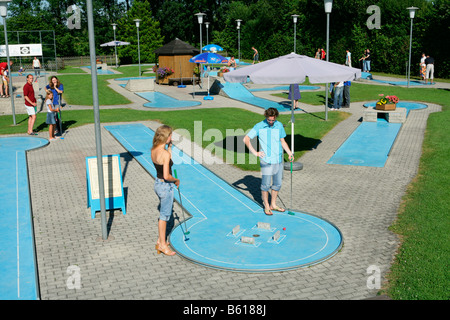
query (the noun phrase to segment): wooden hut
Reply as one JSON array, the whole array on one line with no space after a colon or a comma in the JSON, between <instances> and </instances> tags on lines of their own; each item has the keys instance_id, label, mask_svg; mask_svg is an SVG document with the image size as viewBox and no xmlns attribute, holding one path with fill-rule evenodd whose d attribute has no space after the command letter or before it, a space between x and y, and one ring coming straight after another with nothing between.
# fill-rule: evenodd
<instances>
[{"instance_id":1,"label":"wooden hut","mask_svg":"<svg viewBox=\"0 0 450 320\"><path fill-rule=\"evenodd\" d=\"M186 82L191 82L193 77L195 65L197 64L189 62L189 59L198 54L199 54L200 50L177 38L154 51L159 56L158 61L158 68L162 68L166 67L171 69L175 72L162 78L156 75L156 81L160 84L169 84L178 85L181 81Z\"/></svg>"}]
</instances>

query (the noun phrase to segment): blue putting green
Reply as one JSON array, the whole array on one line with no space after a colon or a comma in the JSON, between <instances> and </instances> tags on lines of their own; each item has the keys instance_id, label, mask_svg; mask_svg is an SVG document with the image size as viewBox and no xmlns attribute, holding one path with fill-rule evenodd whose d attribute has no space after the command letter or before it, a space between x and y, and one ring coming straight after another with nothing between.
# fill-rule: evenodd
<instances>
[{"instance_id":1,"label":"blue putting green","mask_svg":"<svg viewBox=\"0 0 450 320\"><path fill-rule=\"evenodd\" d=\"M97 75L109 75L114 74L114 72L110 70L104 70L99 68L95 69L97 70ZM83 66L85 67L80 67L83 68L91 69L91 66Z\"/></svg>"},{"instance_id":2,"label":"blue putting green","mask_svg":"<svg viewBox=\"0 0 450 320\"><path fill-rule=\"evenodd\" d=\"M26 160L26 151L42 147L48 144L48 140L40 138L24 137L1 137L0 142L0 158L2 162L0 169L0 187L1 191L0 197L0 300L34 300L39 299L39 293L32 217L27 165Z\"/></svg>"},{"instance_id":3,"label":"blue putting green","mask_svg":"<svg viewBox=\"0 0 450 320\"><path fill-rule=\"evenodd\" d=\"M162 93L158 92L136 92L136 94L150 102L143 105L144 107L157 108L180 108L191 107L201 105L201 103L197 101L181 100L176 99Z\"/></svg>"},{"instance_id":4,"label":"blue putting green","mask_svg":"<svg viewBox=\"0 0 450 320\"><path fill-rule=\"evenodd\" d=\"M406 80L399 81L391 80L382 80L374 79L371 73L363 72L362 73L362 77L360 78L371 80L375 82L386 84L395 85L407 86L408 85L408 81ZM423 82L424 81L410 80L409 83L410 86L423 86L428 85Z\"/></svg>"},{"instance_id":5,"label":"blue putting green","mask_svg":"<svg viewBox=\"0 0 450 320\"><path fill-rule=\"evenodd\" d=\"M402 126L402 123L389 123L384 119L378 119L378 122L363 122L358 127L350 136L339 148L327 163L329 164L350 165L361 166L384 167L389 155L391 149ZM412 102L399 102L396 107L407 108L407 116L411 110L425 109L428 105ZM363 105L366 107L374 107L377 102L373 102Z\"/></svg>"},{"instance_id":6,"label":"blue putting green","mask_svg":"<svg viewBox=\"0 0 450 320\"><path fill-rule=\"evenodd\" d=\"M427 108L427 105L422 103L405 101L401 101L397 103L397 107L404 108L406 109L408 115L411 110L416 110L423 109ZM364 107L375 107L376 105L376 100L375 102L371 102L364 104Z\"/></svg>"},{"instance_id":7,"label":"blue putting green","mask_svg":"<svg viewBox=\"0 0 450 320\"><path fill-rule=\"evenodd\" d=\"M181 181L180 187L181 201L178 192L174 192L176 201L181 204L191 217L183 223L183 212L176 213L182 222L170 233L170 243L178 254L191 262L213 268L244 272L264 272L281 271L313 265L330 258L338 252L343 243L342 235L334 225L316 216L296 211L291 214L274 212L274 216L266 216L261 206L197 162L174 146L172 152L174 167ZM150 151L154 132L141 124L130 124L128 125L114 125L105 127L135 158L152 176L156 177L156 171L152 163ZM248 243L244 239L254 239Z\"/></svg>"},{"instance_id":8,"label":"blue putting green","mask_svg":"<svg viewBox=\"0 0 450 320\"><path fill-rule=\"evenodd\" d=\"M376 122L363 122L358 127L341 146L327 163L332 164L381 167L384 167L386 160L397 135L401 127L401 123L389 123L382 119Z\"/></svg>"},{"instance_id":9,"label":"blue putting green","mask_svg":"<svg viewBox=\"0 0 450 320\"><path fill-rule=\"evenodd\" d=\"M132 77L116 78L113 80L118 81L122 81L135 80L150 79L154 79L157 77L153 76L149 76L147 77Z\"/></svg>"}]
</instances>

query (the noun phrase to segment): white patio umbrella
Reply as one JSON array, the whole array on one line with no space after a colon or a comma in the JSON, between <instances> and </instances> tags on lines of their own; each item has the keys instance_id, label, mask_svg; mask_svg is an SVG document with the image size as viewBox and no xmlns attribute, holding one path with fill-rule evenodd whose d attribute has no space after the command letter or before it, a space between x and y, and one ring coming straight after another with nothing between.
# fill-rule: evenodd
<instances>
[{"instance_id":1,"label":"white patio umbrella","mask_svg":"<svg viewBox=\"0 0 450 320\"><path fill-rule=\"evenodd\" d=\"M127 45L131 44L129 42L119 41L109 41L111 42L104 43L99 46L103 47L112 46L118 46Z\"/></svg>"},{"instance_id":2,"label":"white patio umbrella","mask_svg":"<svg viewBox=\"0 0 450 320\"><path fill-rule=\"evenodd\" d=\"M246 82L248 77L254 84L297 84L302 83L308 78L310 83L324 83L350 81L357 79L361 77L361 70L359 69L317 59L302 55L292 53L290 54L238 69L224 74L225 81L230 82ZM293 135L294 129L294 116L293 101L291 101L292 105L291 110L291 121L292 129L291 150L294 151L294 142Z\"/></svg>"},{"instance_id":3,"label":"white patio umbrella","mask_svg":"<svg viewBox=\"0 0 450 320\"><path fill-rule=\"evenodd\" d=\"M361 77L361 70L359 69L317 59L302 55L293 53L282 56L256 64L238 69L224 74L225 81L230 82L246 82L248 77L254 84L297 84L302 83L308 78L310 83L324 83L350 81L357 79ZM291 151L294 152L294 105L292 99L291 104ZM291 191L292 189L292 165L291 167Z\"/></svg>"}]
</instances>

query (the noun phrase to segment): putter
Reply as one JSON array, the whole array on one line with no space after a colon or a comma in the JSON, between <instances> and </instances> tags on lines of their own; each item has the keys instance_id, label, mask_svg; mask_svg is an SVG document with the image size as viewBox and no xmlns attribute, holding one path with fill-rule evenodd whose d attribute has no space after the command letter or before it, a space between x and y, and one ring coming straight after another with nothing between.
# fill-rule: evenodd
<instances>
[{"instance_id":1,"label":"putter","mask_svg":"<svg viewBox=\"0 0 450 320\"><path fill-rule=\"evenodd\" d=\"M184 221L185 226L185 230L184 235L187 235L191 233L187 230L186 220L184 212L184 208L182 204L181 194L180 189L181 188L177 187L179 195L181 208L182 208L182 213ZM174 171L174 175L176 179L178 179L177 174L177 172L175 168Z\"/></svg>"},{"instance_id":2,"label":"putter","mask_svg":"<svg viewBox=\"0 0 450 320\"><path fill-rule=\"evenodd\" d=\"M292 177L293 165L293 161L291 161L290 166L291 183L291 187L290 202L290 206L292 209L292 192L293 194L292 185ZM295 215L294 213L288 210L287 214L288 213L290 215Z\"/></svg>"}]
</instances>

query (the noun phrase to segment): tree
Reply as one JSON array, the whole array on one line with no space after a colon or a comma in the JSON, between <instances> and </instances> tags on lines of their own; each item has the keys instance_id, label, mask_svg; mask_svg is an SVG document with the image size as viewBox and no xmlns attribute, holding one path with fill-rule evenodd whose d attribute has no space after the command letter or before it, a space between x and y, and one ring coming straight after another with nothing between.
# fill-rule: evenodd
<instances>
[{"instance_id":1,"label":"tree","mask_svg":"<svg viewBox=\"0 0 450 320\"><path fill-rule=\"evenodd\" d=\"M131 45L119 47L118 51L118 55L121 59L122 63L138 63L138 44L136 23L132 20L141 19L139 30L139 38L140 56L141 62L153 63L157 61L154 52L157 48L162 47L164 38L161 33L159 22L152 18L151 8L148 2L139 0L135 0L129 11L117 22L118 26L117 31L118 36L124 41L130 42Z\"/></svg>"}]
</instances>

